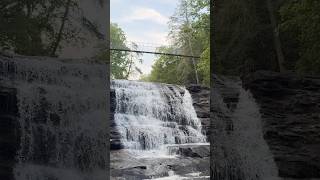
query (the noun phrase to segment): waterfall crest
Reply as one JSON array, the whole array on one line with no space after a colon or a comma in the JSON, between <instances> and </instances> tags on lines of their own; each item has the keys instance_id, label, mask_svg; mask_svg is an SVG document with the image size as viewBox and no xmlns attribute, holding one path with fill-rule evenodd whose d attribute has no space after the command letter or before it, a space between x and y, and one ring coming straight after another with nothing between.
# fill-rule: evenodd
<instances>
[{"instance_id":1,"label":"waterfall crest","mask_svg":"<svg viewBox=\"0 0 320 180\"><path fill-rule=\"evenodd\" d=\"M192 104L192 99L190 93L183 87L170 85L120 80L114 80L111 84L111 89L114 89L116 98L116 105L114 117L116 128L120 134L121 142L126 149L139 150L161 150L165 145L192 143L206 143L206 138L201 132L201 123L197 117L196 113Z\"/></svg>"}]
</instances>

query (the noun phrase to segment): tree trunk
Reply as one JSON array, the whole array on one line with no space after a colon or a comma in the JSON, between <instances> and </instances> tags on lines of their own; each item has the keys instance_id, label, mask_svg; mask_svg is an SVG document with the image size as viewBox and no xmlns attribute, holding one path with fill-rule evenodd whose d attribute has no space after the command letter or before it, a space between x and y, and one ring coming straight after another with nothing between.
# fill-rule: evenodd
<instances>
[{"instance_id":1,"label":"tree trunk","mask_svg":"<svg viewBox=\"0 0 320 180\"><path fill-rule=\"evenodd\" d=\"M210 77L213 75L211 74L218 73L214 71L217 70L214 66L218 60L217 54L216 49L217 51L216 38L215 38L217 34L216 27L217 27L216 24L218 11L218 7L217 0L214 0L210 1L210 47L211 45L210 54ZM210 81L210 87L213 87L215 82L214 83L211 79Z\"/></svg>"},{"instance_id":2,"label":"tree trunk","mask_svg":"<svg viewBox=\"0 0 320 180\"><path fill-rule=\"evenodd\" d=\"M131 72L131 70L133 63L133 56L134 55L130 54L130 62L128 70L126 77L127 81L129 77L129 76Z\"/></svg>"},{"instance_id":3,"label":"tree trunk","mask_svg":"<svg viewBox=\"0 0 320 180\"><path fill-rule=\"evenodd\" d=\"M61 25L59 30L58 35L55 42L53 44L52 53L51 51L51 56L55 56L56 52L61 40L63 31L65 24L66 21L69 13L70 3L71 5L71 0L68 0L66 5L64 15L63 14Z\"/></svg>"},{"instance_id":4,"label":"tree trunk","mask_svg":"<svg viewBox=\"0 0 320 180\"><path fill-rule=\"evenodd\" d=\"M192 62L195 74L196 84L199 84L199 81L197 69L196 63L197 64L195 61L195 58L193 57L192 58ZM189 22L189 20L188 7L186 3L185 11L185 15L187 27L189 28L190 32L191 32L192 29L191 28ZM189 49L191 53L191 55L194 56L194 55L191 43L190 37L190 33L188 33L186 36L188 42L186 43L188 43Z\"/></svg>"},{"instance_id":5,"label":"tree trunk","mask_svg":"<svg viewBox=\"0 0 320 180\"><path fill-rule=\"evenodd\" d=\"M277 56L278 61L279 71L282 72L286 71L285 67L284 66L284 55L282 49L281 41L279 35L279 31L278 31L276 18L274 14L274 9L271 0L267 0L267 5L269 13L269 16L271 24L273 30L273 34L274 44Z\"/></svg>"}]
</instances>

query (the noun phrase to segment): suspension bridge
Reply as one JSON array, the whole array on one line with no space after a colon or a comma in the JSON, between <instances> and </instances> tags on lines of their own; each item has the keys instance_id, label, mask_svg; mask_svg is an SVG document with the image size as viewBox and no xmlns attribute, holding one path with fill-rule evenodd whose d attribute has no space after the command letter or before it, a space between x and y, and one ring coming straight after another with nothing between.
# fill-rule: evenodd
<instances>
[{"instance_id":1,"label":"suspension bridge","mask_svg":"<svg viewBox=\"0 0 320 180\"><path fill-rule=\"evenodd\" d=\"M196 83L198 84L199 82L198 74L196 66L196 60L194 59L199 59L200 57L199 56L195 56L192 49L190 39L189 40L189 52L192 54L184 54L183 51L177 48L177 49L172 50L172 52L163 52L159 49L165 45L163 45L154 43L142 42L133 42L131 41L126 43L126 46L118 46L120 45L110 43L110 51L114 51L127 52L141 54L147 54L162 55L176 57L186 58L192 60L194 70L195 74Z\"/></svg>"},{"instance_id":2,"label":"suspension bridge","mask_svg":"<svg viewBox=\"0 0 320 180\"><path fill-rule=\"evenodd\" d=\"M161 44L152 43L148 42L137 42L129 41L126 46L127 47L119 46L115 45L111 43L110 46L110 51L133 52L132 53L146 54L163 55L169 56L182 57L194 59L198 59L200 58L199 56L195 56L192 54L185 54L180 50L176 49L171 52L163 52L159 50L159 48L165 46Z\"/></svg>"}]
</instances>

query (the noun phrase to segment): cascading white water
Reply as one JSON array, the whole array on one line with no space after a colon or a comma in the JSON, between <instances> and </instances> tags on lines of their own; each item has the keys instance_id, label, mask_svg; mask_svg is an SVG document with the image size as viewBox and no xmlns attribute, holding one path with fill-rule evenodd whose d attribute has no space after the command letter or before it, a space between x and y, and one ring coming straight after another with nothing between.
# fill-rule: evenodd
<instances>
[{"instance_id":1,"label":"cascading white water","mask_svg":"<svg viewBox=\"0 0 320 180\"><path fill-rule=\"evenodd\" d=\"M238 149L241 161L242 161L242 168L245 175L248 179L271 180L279 180L278 176L277 167L273 159L273 155L272 155L266 142L263 137L262 124L261 116L259 110L259 108L255 101L250 92L243 89L244 88L239 88L240 92L238 105L233 115L234 121L234 136L237 140L235 142L234 146Z\"/></svg>"},{"instance_id":2,"label":"cascading white water","mask_svg":"<svg viewBox=\"0 0 320 180\"><path fill-rule=\"evenodd\" d=\"M245 90L242 86L240 80L234 80L226 78L222 80L217 78L216 80L217 86L213 89L212 94L213 110L212 133L211 140L215 143L211 143L213 150L211 156L212 178L216 180L281 180L278 176L278 170L268 146L263 137L263 127L261 115L259 111L259 107L249 91Z\"/></svg>"},{"instance_id":3,"label":"cascading white water","mask_svg":"<svg viewBox=\"0 0 320 180\"><path fill-rule=\"evenodd\" d=\"M20 144L20 150L17 155L17 163L14 169L14 179L19 180L68 180L72 179L83 180L101 180L107 178L107 156L106 152L107 146L106 102L104 98L106 90L105 66L101 64L72 62L64 63L56 59L44 58L31 58L17 57L13 59L8 59L1 62L2 76L6 78L5 82L17 89L17 94L19 114L19 130L21 135Z\"/></svg>"},{"instance_id":4,"label":"cascading white water","mask_svg":"<svg viewBox=\"0 0 320 180\"><path fill-rule=\"evenodd\" d=\"M116 98L116 107L114 117L117 131L120 133L121 138L121 142L127 149L138 150L163 150L164 155L167 150L164 146L172 144L197 143L202 143L206 142L206 138L201 132L201 123L197 117L196 113L192 104L192 99L190 93L183 87L170 85L150 83L122 80L113 80L110 88L114 89Z\"/></svg>"}]
</instances>

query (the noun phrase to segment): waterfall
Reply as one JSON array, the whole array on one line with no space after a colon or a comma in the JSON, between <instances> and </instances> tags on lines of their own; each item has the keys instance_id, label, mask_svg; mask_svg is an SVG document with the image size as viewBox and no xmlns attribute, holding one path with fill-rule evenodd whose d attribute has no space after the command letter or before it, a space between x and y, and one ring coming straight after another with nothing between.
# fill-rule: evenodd
<instances>
[{"instance_id":1,"label":"waterfall","mask_svg":"<svg viewBox=\"0 0 320 180\"><path fill-rule=\"evenodd\" d=\"M121 80L113 80L110 87L115 91L116 101L116 105L114 117L116 128L120 135L120 139L125 148L131 150L142 150L145 154L147 150L157 150L161 151L165 154L167 150L166 146L176 144L199 143L206 143L206 138L201 132L201 123L197 117L195 110L192 104L192 99L190 93L183 87L172 85L152 83L141 82Z\"/></svg>"},{"instance_id":2,"label":"waterfall","mask_svg":"<svg viewBox=\"0 0 320 180\"><path fill-rule=\"evenodd\" d=\"M268 146L263 137L262 121L258 106L255 101L250 92L242 88L241 84L239 80L224 79L220 79L216 79L217 84L215 89L212 91L213 113L211 144L213 148L211 156L212 160L211 169L211 177L216 180L273 180L278 179L278 170Z\"/></svg>"},{"instance_id":3,"label":"waterfall","mask_svg":"<svg viewBox=\"0 0 320 180\"><path fill-rule=\"evenodd\" d=\"M107 178L107 145L106 102L106 83L105 79L106 73L105 66L101 64L86 62L72 62L68 60L64 60L65 62L55 59L35 57L16 57L14 58L2 58L0 64L2 77L4 77L3 82L17 89L18 109L19 118L18 118L20 137L20 149L17 153L14 171L14 179L19 180L68 180L72 179L83 180L101 180Z\"/></svg>"}]
</instances>

